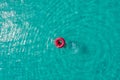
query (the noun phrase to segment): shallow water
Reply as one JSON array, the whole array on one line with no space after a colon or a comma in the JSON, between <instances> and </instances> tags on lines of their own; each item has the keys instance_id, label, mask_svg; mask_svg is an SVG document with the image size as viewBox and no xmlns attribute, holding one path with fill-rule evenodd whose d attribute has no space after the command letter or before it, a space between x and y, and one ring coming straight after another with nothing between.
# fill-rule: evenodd
<instances>
[{"instance_id":1,"label":"shallow water","mask_svg":"<svg viewBox=\"0 0 120 80\"><path fill-rule=\"evenodd\" d=\"M3 80L120 80L120 41L120 0L33 0L10 0L6 1L4 0L0 0L0 79ZM54 41L57 37L61 37L65 38L66 44L64 48L59 49L54 45Z\"/></svg>"}]
</instances>

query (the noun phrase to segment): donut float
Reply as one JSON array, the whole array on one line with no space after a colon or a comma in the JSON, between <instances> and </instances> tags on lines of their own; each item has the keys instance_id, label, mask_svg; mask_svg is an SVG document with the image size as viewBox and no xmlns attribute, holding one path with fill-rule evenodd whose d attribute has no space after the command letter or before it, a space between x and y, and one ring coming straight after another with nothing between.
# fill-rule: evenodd
<instances>
[{"instance_id":1,"label":"donut float","mask_svg":"<svg viewBox=\"0 0 120 80\"><path fill-rule=\"evenodd\" d=\"M65 42L64 38L60 37L55 39L55 43L56 47L61 48L65 46Z\"/></svg>"}]
</instances>

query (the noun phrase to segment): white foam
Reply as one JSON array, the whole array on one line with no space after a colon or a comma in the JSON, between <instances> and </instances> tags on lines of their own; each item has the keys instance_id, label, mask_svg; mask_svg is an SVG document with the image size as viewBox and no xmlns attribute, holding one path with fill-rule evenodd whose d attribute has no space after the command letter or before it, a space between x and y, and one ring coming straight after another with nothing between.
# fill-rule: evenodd
<instances>
[{"instance_id":1,"label":"white foam","mask_svg":"<svg viewBox=\"0 0 120 80\"><path fill-rule=\"evenodd\" d=\"M15 11L2 11L1 13L1 17L4 19L11 17L14 17L16 13Z\"/></svg>"},{"instance_id":2,"label":"white foam","mask_svg":"<svg viewBox=\"0 0 120 80\"><path fill-rule=\"evenodd\" d=\"M76 45L73 41L72 44L72 50L74 50L74 54L77 54L79 52L79 48L77 47L77 43Z\"/></svg>"},{"instance_id":3,"label":"white foam","mask_svg":"<svg viewBox=\"0 0 120 80\"><path fill-rule=\"evenodd\" d=\"M0 8L3 8L8 6L8 5L5 1L4 3L0 3Z\"/></svg>"}]
</instances>

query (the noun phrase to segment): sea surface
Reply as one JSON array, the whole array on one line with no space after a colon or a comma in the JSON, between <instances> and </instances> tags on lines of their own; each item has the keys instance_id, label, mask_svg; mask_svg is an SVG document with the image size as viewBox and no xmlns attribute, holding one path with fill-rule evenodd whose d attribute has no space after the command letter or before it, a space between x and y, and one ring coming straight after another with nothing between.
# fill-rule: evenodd
<instances>
[{"instance_id":1,"label":"sea surface","mask_svg":"<svg viewBox=\"0 0 120 80\"><path fill-rule=\"evenodd\" d=\"M120 80L120 0L0 0L0 80ZM54 43L54 40L59 37L64 37L66 44L63 48L57 48Z\"/></svg>"}]
</instances>

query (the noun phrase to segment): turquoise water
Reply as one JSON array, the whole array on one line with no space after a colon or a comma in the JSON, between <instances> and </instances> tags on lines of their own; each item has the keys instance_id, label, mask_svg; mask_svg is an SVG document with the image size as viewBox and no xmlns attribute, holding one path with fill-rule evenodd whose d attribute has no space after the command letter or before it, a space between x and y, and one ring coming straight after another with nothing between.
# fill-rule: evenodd
<instances>
[{"instance_id":1,"label":"turquoise water","mask_svg":"<svg viewBox=\"0 0 120 80\"><path fill-rule=\"evenodd\" d=\"M120 23L120 0L0 0L0 80L120 80ZM54 40L59 37L63 37L66 42L66 47L59 49L54 44Z\"/></svg>"}]
</instances>

